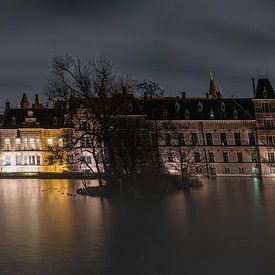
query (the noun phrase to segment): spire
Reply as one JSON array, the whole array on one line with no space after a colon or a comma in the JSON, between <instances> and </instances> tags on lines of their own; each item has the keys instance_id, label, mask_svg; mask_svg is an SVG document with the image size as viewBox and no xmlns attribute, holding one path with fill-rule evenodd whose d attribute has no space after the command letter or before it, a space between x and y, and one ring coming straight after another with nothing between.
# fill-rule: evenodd
<instances>
[{"instance_id":1,"label":"spire","mask_svg":"<svg viewBox=\"0 0 275 275\"><path fill-rule=\"evenodd\" d=\"M38 94L35 94L35 99L34 108L36 109L40 109L39 97Z\"/></svg>"},{"instance_id":2,"label":"spire","mask_svg":"<svg viewBox=\"0 0 275 275\"><path fill-rule=\"evenodd\" d=\"M21 104L21 109L29 109L30 107L30 106L26 93L24 92L22 97Z\"/></svg>"},{"instance_id":3,"label":"spire","mask_svg":"<svg viewBox=\"0 0 275 275\"><path fill-rule=\"evenodd\" d=\"M210 81L209 90L208 94L211 99L217 99L217 93L216 86L215 86L213 74L212 69L210 69Z\"/></svg>"}]
</instances>

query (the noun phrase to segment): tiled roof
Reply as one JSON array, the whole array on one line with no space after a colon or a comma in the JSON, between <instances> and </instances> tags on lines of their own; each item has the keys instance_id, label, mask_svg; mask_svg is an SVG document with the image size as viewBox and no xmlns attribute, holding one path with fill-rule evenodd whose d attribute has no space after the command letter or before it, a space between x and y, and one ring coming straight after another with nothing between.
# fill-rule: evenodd
<instances>
[{"instance_id":1,"label":"tiled roof","mask_svg":"<svg viewBox=\"0 0 275 275\"><path fill-rule=\"evenodd\" d=\"M154 99L150 99L145 102L143 106L143 111L147 116L148 119L154 119L181 120L183 119L198 120L255 120L254 108L252 100L247 98L237 99L230 98L230 99L195 99L167 98L156 98Z\"/></svg>"}]
</instances>

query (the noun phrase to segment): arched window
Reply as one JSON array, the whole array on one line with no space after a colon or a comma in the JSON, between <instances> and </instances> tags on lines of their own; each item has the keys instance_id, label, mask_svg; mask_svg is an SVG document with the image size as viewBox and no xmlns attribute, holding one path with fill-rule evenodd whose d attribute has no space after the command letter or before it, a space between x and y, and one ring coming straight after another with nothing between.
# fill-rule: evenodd
<instances>
[{"instance_id":1,"label":"arched window","mask_svg":"<svg viewBox=\"0 0 275 275\"><path fill-rule=\"evenodd\" d=\"M175 111L178 112L180 111L180 104L181 103L177 102L175 104Z\"/></svg>"},{"instance_id":2,"label":"arched window","mask_svg":"<svg viewBox=\"0 0 275 275\"><path fill-rule=\"evenodd\" d=\"M198 105L198 111L201 112L202 112L203 108L203 106L201 102L199 100Z\"/></svg>"},{"instance_id":3,"label":"arched window","mask_svg":"<svg viewBox=\"0 0 275 275\"><path fill-rule=\"evenodd\" d=\"M237 112L236 108L234 108L233 115L234 119L238 119L238 110Z\"/></svg>"},{"instance_id":4,"label":"arched window","mask_svg":"<svg viewBox=\"0 0 275 275\"><path fill-rule=\"evenodd\" d=\"M190 115L190 113L186 108L185 115L185 119L189 119Z\"/></svg>"},{"instance_id":5,"label":"arched window","mask_svg":"<svg viewBox=\"0 0 275 275\"><path fill-rule=\"evenodd\" d=\"M223 111L224 113L225 109L225 104L222 100L221 105L221 111Z\"/></svg>"}]
</instances>

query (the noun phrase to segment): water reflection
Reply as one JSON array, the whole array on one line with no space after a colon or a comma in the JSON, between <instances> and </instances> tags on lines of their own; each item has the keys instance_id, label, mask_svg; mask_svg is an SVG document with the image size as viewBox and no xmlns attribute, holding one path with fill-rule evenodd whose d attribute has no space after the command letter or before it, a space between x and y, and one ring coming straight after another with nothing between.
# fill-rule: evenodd
<instances>
[{"instance_id":1,"label":"water reflection","mask_svg":"<svg viewBox=\"0 0 275 275\"><path fill-rule=\"evenodd\" d=\"M253 178L218 179L205 184L200 188L157 195L141 201L125 200L111 200L74 196L76 189L81 186L81 182L76 180L0 180L0 239L1 243L0 258L1 273L80 274L249 274L274 274L275 232L274 212L275 208L275 184L273 180L268 179L261 182Z\"/></svg>"}]
</instances>

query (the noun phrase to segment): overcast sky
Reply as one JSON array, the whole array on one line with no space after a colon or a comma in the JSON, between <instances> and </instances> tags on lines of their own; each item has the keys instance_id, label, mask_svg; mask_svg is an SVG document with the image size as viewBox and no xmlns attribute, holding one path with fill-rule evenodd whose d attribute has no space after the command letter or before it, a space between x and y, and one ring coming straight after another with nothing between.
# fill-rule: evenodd
<instances>
[{"instance_id":1,"label":"overcast sky","mask_svg":"<svg viewBox=\"0 0 275 275\"><path fill-rule=\"evenodd\" d=\"M275 4L272 0L154 0L89 0L0 0L0 62L0 77L1 103L8 97L15 105L25 90L32 96L35 92L40 93L47 82L51 68L51 61L54 55L68 55L91 58L102 55L111 60L121 72L130 74L133 78L154 80L160 83L170 96L185 91L190 95L204 95L208 88L209 68L213 68L217 86L221 85L227 97L232 95L244 97L252 96L251 77L257 76L257 71L264 74L268 68L271 81L275 75L275 26L274 22Z\"/></svg>"}]
</instances>

